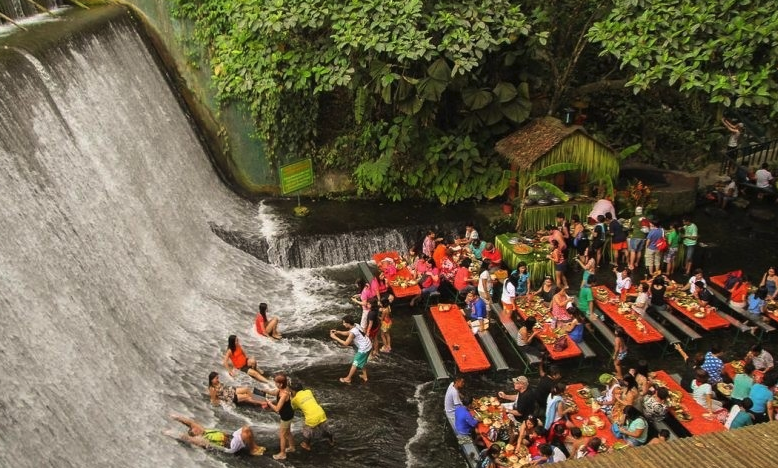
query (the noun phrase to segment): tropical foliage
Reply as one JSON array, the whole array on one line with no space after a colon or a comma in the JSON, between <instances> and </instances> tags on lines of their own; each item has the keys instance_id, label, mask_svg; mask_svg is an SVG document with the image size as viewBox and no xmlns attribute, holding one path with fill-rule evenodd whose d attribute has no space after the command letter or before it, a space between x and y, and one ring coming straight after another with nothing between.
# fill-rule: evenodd
<instances>
[{"instance_id":1,"label":"tropical foliage","mask_svg":"<svg viewBox=\"0 0 778 468\"><path fill-rule=\"evenodd\" d=\"M546 41L546 33L534 33L518 5L508 1L450 0L430 3L419 0L285 0L175 0L177 14L195 21L197 43L206 46L219 99L246 102L257 121L258 136L267 144L269 156L284 159L314 152L322 164L353 170L356 185L362 193L381 193L393 199L414 196L437 199L443 203L484 196L484 188L500 182L503 172L491 149L493 138L528 118L530 110L529 88L514 63L518 48ZM321 107L323 96L336 93L340 101L351 103L351 112ZM342 122L328 135L318 134L321 119ZM333 158L332 150L350 152Z\"/></svg>"},{"instance_id":2,"label":"tropical foliage","mask_svg":"<svg viewBox=\"0 0 778 468\"><path fill-rule=\"evenodd\" d=\"M639 180L634 180L628 184L625 190L616 192L616 201L618 206L621 207L619 214L629 216L634 213L636 207L642 207L646 214L653 211L658 206L658 200L653 196L651 187Z\"/></svg>"},{"instance_id":3,"label":"tropical foliage","mask_svg":"<svg viewBox=\"0 0 778 468\"><path fill-rule=\"evenodd\" d=\"M691 95L700 92L708 96L711 102L730 107L770 106L773 114L778 114L778 81L775 76L778 65L778 18L774 3L761 1L739 2L732 0L616 0L608 17L591 28L588 36L603 48L603 54L610 54L634 74L628 84L636 93L647 90L655 85L665 83Z\"/></svg>"}]
</instances>

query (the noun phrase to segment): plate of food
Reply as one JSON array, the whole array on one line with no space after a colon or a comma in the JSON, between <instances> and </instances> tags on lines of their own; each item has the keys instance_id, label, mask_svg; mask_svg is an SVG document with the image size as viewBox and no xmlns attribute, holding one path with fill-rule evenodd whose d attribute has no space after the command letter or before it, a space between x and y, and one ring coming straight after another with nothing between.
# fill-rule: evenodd
<instances>
[{"instance_id":1,"label":"plate of food","mask_svg":"<svg viewBox=\"0 0 778 468\"><path fill-rule=\"evenodd\" d=\"M725 396L730 396L732 392L733 388L733 384L727 384L723 382L719 382L717 385L717 388L720 393Z\"/></svg>"},{"instance_id":2,"label":"plate of food","mask_svg":"<svg viewBox=\"0 0 778 468\"><path fill-rule=\"evenodd\" d=\"M591 390L587 387L586 387L579 389L577 392L579 396L585 399L591 398Z\"/></svg>"},{"instance_id":3,"label":"plate of food","mask_svg":"<svg viewBox=\"0 0 778 468\"><path fill-rule=\"evenodd\" d=\"M518 237L512 237L514 238L510 238L508 241L509 244L514 245L518 244L520 241Z\"/></svg>"},{"instance_id":4,"label":"plate of food","mask_svg":"<svg viewBox=\"0 0 778 468\"><path fill-rule=\"evenodd\" d=\"M590 425L583 425L581 428L582 435L585 437L591 437L595 435L596 434L596 430L594 426Z\"/></svg>"},{"instance_id":5,"label":"plate of food","mask_svg":"<svg viewBox=\"0 0 778 468\"><path fill-rule=\"evenodd\" d=\"M589 420L593 425L599 429L601 429L605 427L605 422L599 417L595 415L590 417Z\"/></svg>"},{"instance_id":6,"label":"plate of food","mask_svg":"<svg viewBox=\"0 0 778 468\"><path fill-rule=\"evenodd\" d=\"M481 422L485 425L490 426L493 422L491 418L486 418Z\"/></svg>"},{"instance_id":7,"label":"plate of food","mask_svg":"<svg viewBox=\"0 0 778 468\"><path fill-rule=\"evenodd\" d=\"M693 314L695 318L704 318L706 315L706 313L702 311L698 311Z\"/></svg>"},{"instance_id":8,"label":"plate of food","mask_svg":"<svg viewBox=\"0 0 778 468\"><path fill-rule=\"evenodd\" d=\"M522 255L526 255L532 253L534 249L530 246L526 244L518 244L513 247L513 251L517 254Z\"/></svg>"},{"instance_id":9,"label":"plate of food","mask_svg":"<svg viewBox=\"0 0 778 468\"><path fill-rule=\"evenodd\" d=\"M621 450L629 447L631 446L627 443L623 441L616 441L613 445L613 449L616 450Z\"/></svg>"}]
</instances>

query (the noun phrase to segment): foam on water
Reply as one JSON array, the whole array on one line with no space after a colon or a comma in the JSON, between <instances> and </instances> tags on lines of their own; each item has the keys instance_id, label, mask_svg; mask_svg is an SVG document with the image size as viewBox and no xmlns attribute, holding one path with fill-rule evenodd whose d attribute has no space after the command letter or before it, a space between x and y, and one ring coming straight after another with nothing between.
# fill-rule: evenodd
<instances>
[{"instance_id":1,"label":"foam on water","mask_svg":"<svg viewBox=\"0 0 778 468\"><path fill-rule=\"evenodd\" d=\"M405 446L406 462L406 467L409 468L427 466L427 461L418 459L414 454L414 448L430 433L435 432L429 417L425 417L425 411L428 405L425 400L424 396L428 394L434 382L426 382L416 386L413 400L417 403L418 412L417 421L417 430L413 437L410 438Z\"/></svg>"}]
</instances>

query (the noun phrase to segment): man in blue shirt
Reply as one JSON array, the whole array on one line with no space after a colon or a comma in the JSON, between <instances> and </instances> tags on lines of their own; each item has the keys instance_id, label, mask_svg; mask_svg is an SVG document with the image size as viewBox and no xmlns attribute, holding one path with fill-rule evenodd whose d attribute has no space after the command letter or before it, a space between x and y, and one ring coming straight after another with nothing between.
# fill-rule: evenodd
<instances>
[{"instance_id":1,"label":"man in blue shirt","mask_svg":"<svg viewBox=\"0 0 778 468\"><path fill-rule=\"evenodd\" d=\"M470 405L472 404L473 398L468 396L463 399L463 404L455 407L455 430L458 436L472 436L478 423L469 410Z\"/></svg>"},{"instance_id":2,"label":"man in blue shirt","mask_svg":"<svg viewBox=\"0 0 778 468\"><path fill-rule=\"evenodd\" d=\"M706 354L703 362L701 368L708 372L709 378L709 382L712 386L722 381L722 376L721 376L723 365L722 357L724 353L720 346L716 344L713 344L710 351Z\"/></svg>"},{"instance_id":3,"label":"man in blue shirt","mask_svg":"<svg viewBox=\"0 0 778 468\"><path fill-rule=\"evenodd\" d=\"M466 317L473 322L469 323L475 332L482 331L486 329L485 323L488 315L485 301L476 293L472 291L468 293L466 300L467 306L469 313Z\"/></svg>"},{"instance_id":4,"label":"man in blue shirt","mask_svg":"<svg viewBox=\"0 0 778 468\"><path fill-rule=\"evenodd\" d=\"M754 383L750 391L749 398L754 402L750 412L754 417L754 423L760 423L772 421L774 417L773 396L771 389L775 385L778 380L775 374L771 373L767 373L764 377L762 383Z\"/></svg>"}]
</instances>

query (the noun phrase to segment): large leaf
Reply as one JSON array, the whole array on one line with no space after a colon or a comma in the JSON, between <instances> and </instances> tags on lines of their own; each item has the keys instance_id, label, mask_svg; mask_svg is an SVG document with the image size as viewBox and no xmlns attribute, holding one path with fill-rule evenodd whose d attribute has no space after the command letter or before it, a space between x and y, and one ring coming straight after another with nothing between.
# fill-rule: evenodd
<instances>
[{"instance_id":1,"label":"large leaf","mask_svg":"<svg viewBox=\"0 0 778 468\"><path fill-rule=\"evenodd\" d=\"M557 174L562 172L578 170L580 168L579 164L575 163L555 163L535 171L534 175L537 177L544 177Z\"/></svg>"},{"instance_id":2,"label":"large leaf","mask_svg":"<svg viewBox=\"0 0 778 468\"><path fill-rule=\"evenodd\" d=\"M506 103L514 99L518 94L516 87L512 84L507 82L499 82L495 87L493 91L494 94L498 99L500 103Z\"/></svg>"},{"instance_id":3,"label":"large leaf","mask_svg":"<svg viewBox=\"0 0 778 468\"><path fill-rule=\"evenodd\" d=\"M481 119L485 126L490 126L495 124L499 122L503 119L503 114L500 107L499 103L493 101L489 106L484 108L477 111L478 116Z\"/></svg>"},{"instance_id":4,"label":"large leaf","mask_svg":"<svg viewBox=\"0 0 778 468\"><path fill-rule=\"evenodd\" d=\"M417 96L413 96L409 98L402 101L397 102L397 108L405 114L409 115L413 115L419 112L422 108L425 101Z\"/></svg>"},{"instance_id":5,"label":"large leaf","mask_svg":"<svg viewBox=\"0 0 778 468\"><path fill-rule=\"evenodd\" d=\"M531 185L533 185L541 187L553 196L560 198L564 201L568 201L569 197L559 188L555 185L549 182L542 181L538 181Z\"/></svg>"},{"instance_id":6,"label":"large leaf","mask_svg":"<svg viewBox=\"0 0 778 468\"><path fill-rule=\"evenodd\" d=\"M447 86L447 82L428 77L420 80L417 89L418 95L423 99L436 102L440 100L440 98Z\"/></svg>"},{"instance_id":7,"label":"large leaf","mask_svg":"<svg viewBox=\"0 0 778 468\"><path fill-rule=\"evenodd\" d=\"M493 101L494 95L487 89L482 89L468 88L462 90L462 97L466 107L470 110L477 110L482 109L488 105Z\"/></svg>"},{"instance_id":8,"label":"large leaf","mask_svg":"<svg viewBox=\"0 0 778 468\"><path fill-rule=\"evenodd\" d=\"M502 104L500 108L501 113L507 118L516 123L521 123L529 118L531 110L531 103L530 101L519 98L511 102Z\"/></svg>"},{"instance_id":9,"label":"large leaf","mask_svg":"<svg viewBox=\"0 0 778 468\"><path fill-rule=\"evenodd\" d=\"M451 78L451 69L445 59L439 58L428 67L427 72L429 76L437 80L448 82Z\"/></svg>"}]
</instances>

